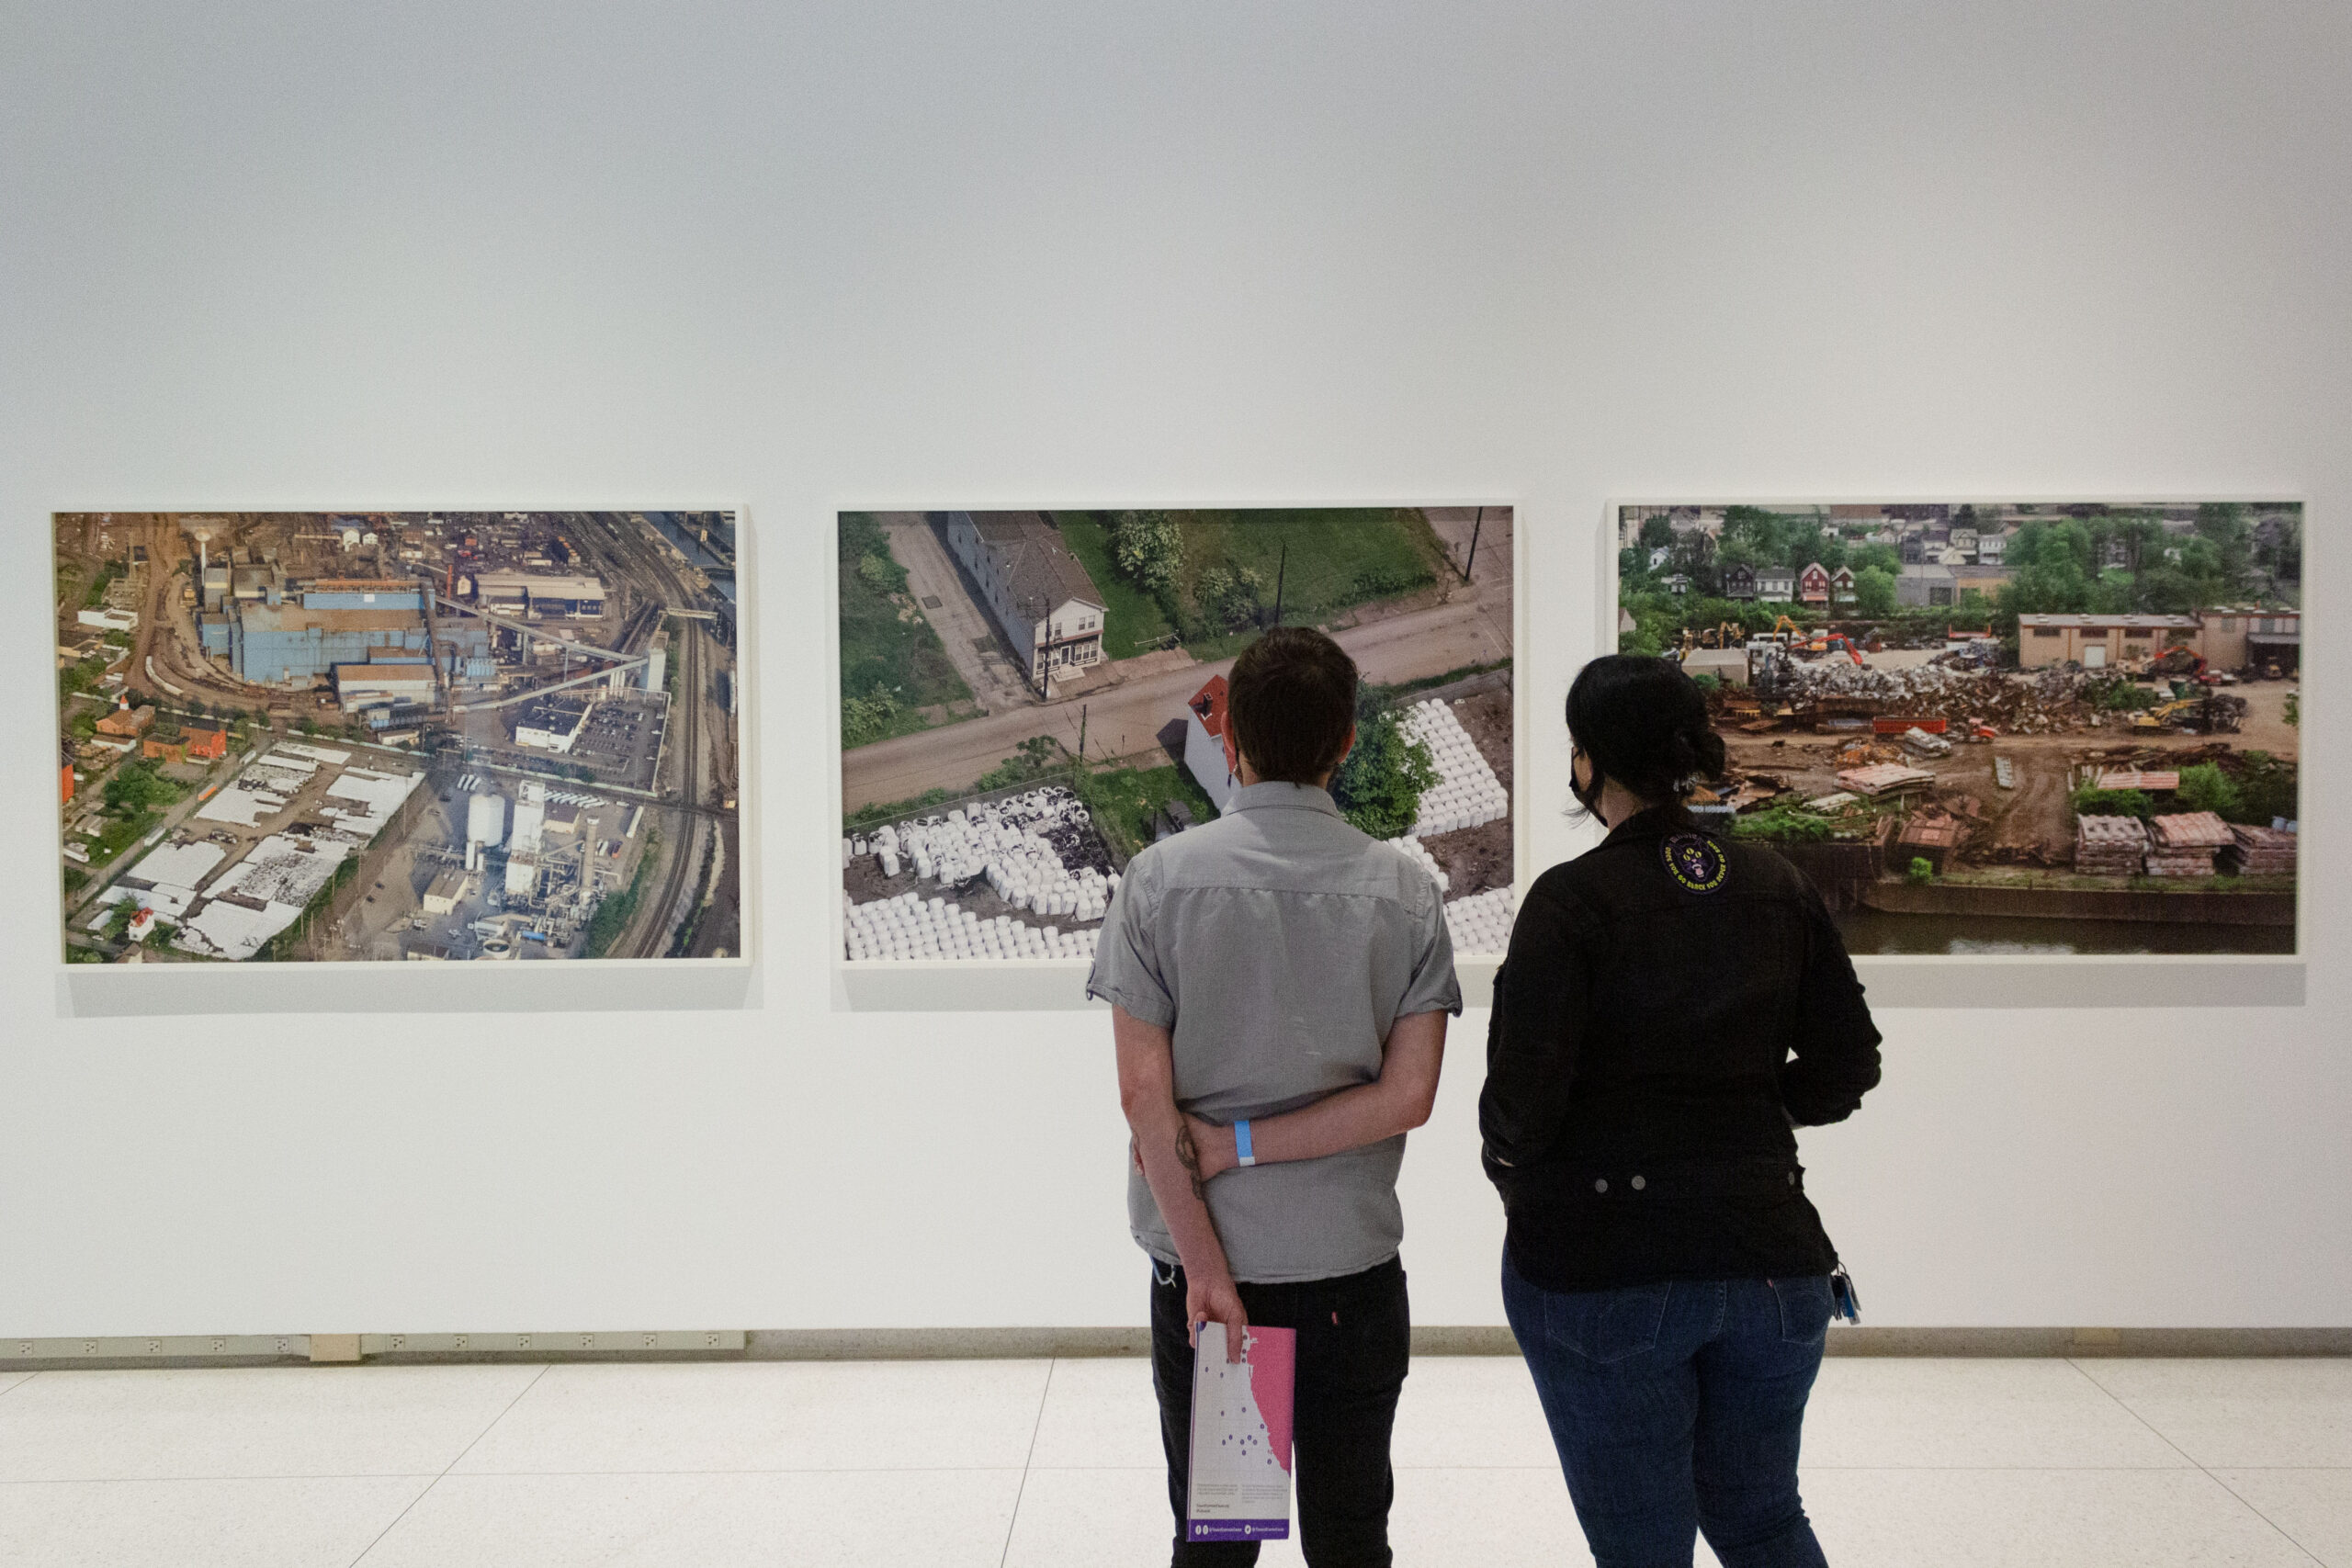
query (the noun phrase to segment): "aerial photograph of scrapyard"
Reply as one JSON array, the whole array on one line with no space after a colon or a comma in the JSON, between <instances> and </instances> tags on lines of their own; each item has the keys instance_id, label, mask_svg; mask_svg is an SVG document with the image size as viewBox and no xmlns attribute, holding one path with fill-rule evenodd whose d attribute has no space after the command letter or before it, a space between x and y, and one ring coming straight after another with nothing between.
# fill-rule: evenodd
<instances>
[{"instance_id":1,"label":"aerial photograph of scrapyard","mask_svg":"<svg viewBox=\"0 0 2352 1568\"><path fill-rule=\"evenodd\" d=\"M2299 502L1626 505L1616 509L1618 650L1677 660L1704 690L1730 754L1730 774L1693 803L1735 836L1769 843L1810 873L1858 953L2295 953L2303 513Z\"/></svg>"},{"instance_id":2,"label":"aerial photograph of scrapyard","mask_svg":"<svg viewBox=\"0 0 2352 1568\"><path fill-rule=\"evenodd\" d=\"M1274 625L1318 626L1351 652L1362 673L1358 743L1332 784L1347 818L1416 863L1440 886L1457 952L1501 952L1513 908L1513 520L1510 507L843 513L838 519L843 958L854 962L1090 958L1109 900L1131 858L1157 840L1210 822L1238 785L1226 712L1227 674L1238 649Z\"/></svg>"},{"instance_id":3,"label":"aerial photograph of scrapyard","mask_svg":"<svg viewBox=\"0 0 2352 1568\"><path fill-rule=\"evenodd\" d=\"M60 513L54 519L63 957L69 963L741 958L735 514L709 512Z\"/></svg>"}]
</instances>

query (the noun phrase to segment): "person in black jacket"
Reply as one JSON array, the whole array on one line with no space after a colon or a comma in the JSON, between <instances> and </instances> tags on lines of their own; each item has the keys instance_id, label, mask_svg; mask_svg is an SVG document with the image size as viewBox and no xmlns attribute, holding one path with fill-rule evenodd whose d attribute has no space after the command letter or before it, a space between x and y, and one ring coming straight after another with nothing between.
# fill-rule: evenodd
<instances>
[{"instance_id":1,"label":"person in black jacket","mask_svg":"<svg viewBox=\"0 0 2352 1568\"><path fill-rule=\"evenodd\" d=\"M1681 803L1694 779L1721 777L1724 754L1694 682L1667 660L1611 655L1580 671L1566 702L1576 796L1611 829L1599 848L1548 871L1528 891L1496 983L1480 1114L1486 1168L1508 1212L1503 1287L1508 1315L1536 1383L1580 1522L1600 1568L1688 1566L1700 1529L1725 1568L1824 1564L1796 1487L1800 1429L1833 1310L1851 1311L1850 1284L1804 1189L1792 1128L1844 1120L1879 1079L1879 1035L1826 906L1804 875L1771 852L1700 830Z\"/></svg>"}]
</instances>

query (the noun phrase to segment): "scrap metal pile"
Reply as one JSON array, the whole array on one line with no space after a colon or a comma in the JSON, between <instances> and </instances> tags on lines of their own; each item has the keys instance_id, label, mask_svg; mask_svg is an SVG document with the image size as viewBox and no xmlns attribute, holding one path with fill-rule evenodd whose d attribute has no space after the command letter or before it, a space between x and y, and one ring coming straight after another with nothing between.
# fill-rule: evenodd
<instances>
[{"instance_id":1,"label":"scrap metal pile","mask_svg":"<svg viewBox=\"0 0 2352 1568\"><path fill-rule=\"evenodd\" d=\"M1849 663L1788 661L1780 669L1775 694L1800 715L1826 705L1841 708L1867 702L1889 712L1920 718L1939 718L1962 728L1985 724L2006 734L2047 733L2085 727L2100 716L2093 699L2104 677L2053 668L2029 672L2011 672L1937 663L1899 670L1858 667Z\"/></svg>"}]
</instances>

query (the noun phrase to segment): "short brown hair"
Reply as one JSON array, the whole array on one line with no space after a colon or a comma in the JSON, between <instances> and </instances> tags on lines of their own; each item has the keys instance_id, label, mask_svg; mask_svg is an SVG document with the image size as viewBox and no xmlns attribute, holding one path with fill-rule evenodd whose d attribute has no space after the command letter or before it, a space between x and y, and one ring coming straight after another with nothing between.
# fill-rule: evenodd
<instances>
[{"instance_id":1,"label":"short brown hair","mask_svg":"<svg viewBox=\"0 0 2352 1568\"><path fill-rule=\"evenodd\" d=\"M1241 652L1228 680L1228 714L1237 747L1261 779L1312 784L1334 769L1344 757L1355 716L1359 673L1352 660L1329 636L1308 627L1275 627Z\"/></svg>"}]
</instances>

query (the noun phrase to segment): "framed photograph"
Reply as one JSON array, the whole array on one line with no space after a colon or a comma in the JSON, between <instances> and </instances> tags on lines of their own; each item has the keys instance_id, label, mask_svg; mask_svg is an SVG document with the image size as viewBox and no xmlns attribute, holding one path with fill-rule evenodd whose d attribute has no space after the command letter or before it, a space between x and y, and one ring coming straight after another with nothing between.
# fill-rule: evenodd
<instances>
[{"instance_id":1,"label":"framed photograph","mask_svg":"<svg viewBox=\"0 0 2352 1568\"><path fill-rule=\"evenodd\" d=\"M1442 887L1457 954L1490 968L1509 935L1521 850L1513 821L1517 714L1513 509L1475 505L1197 510L846 511L837 516L841 776L839 950L848 1006L1074 1006L1108 904L1130 859L1155 841L1213 820L1238 785L1225 679L1238 650L1272 626L1318 626L1351 653L1363 677L1359 742L1332 785L1348 819L1415 862Z\"/></svg>"},{"instance_id":2,"label":"framed photograph","mask_svg":"<svg viewBox=\"0 0 2352 1568\"><path fill-rule=\"evenodd\" d=\"M221 969L462 964L520 972L552 964L741 963L744 946L735 512L324 512L60 513L53 518L62 957L66 964Z\"/></svg>"},{"instance_id":3,"label":"framed photograph","mask_svg":"<svg viewBox=\"0 0 2352 1568\"><path fill-rule=\"evenodd\" d=\"M2184 957L2278 961L2297 954L2304 507L2293 500L2085 501L1616 502L1609 518L1615 650L1676 660L1705 688L1731 768L1698 805L1735 836L1767 843L1805 869L1824 892L1858 961L2134 960L2142 975Z\"/></svg>"}]
</instances>

